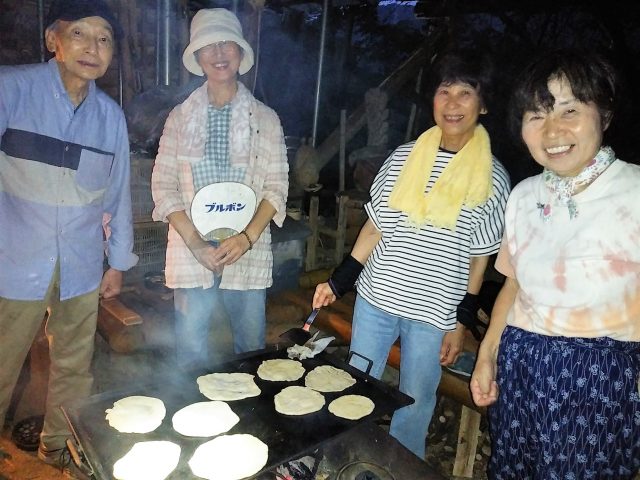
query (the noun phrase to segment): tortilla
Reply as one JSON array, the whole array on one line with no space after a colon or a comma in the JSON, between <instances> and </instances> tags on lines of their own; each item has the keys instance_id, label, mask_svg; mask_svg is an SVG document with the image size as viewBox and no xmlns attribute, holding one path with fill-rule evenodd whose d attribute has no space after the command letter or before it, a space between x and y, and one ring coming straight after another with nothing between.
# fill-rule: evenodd
<instances>
[{"instance_id":1,"label":"tortilla","mask_svg":"<svg viewBox=\"0 0 640 480\"><path fill-rule=\"evenodd\" d=\"M373 412L375 405L369 398L359 395L344 395L334 400L329 404L328 409L331 413L339 417L351 420L357 420L366 416Z\"/></svg>"},{"instance_id":2,"label":"tortilla","mask_svg":"<svg viewBox=\"0 0 640 480\"><path fill-rule=\"evenodd\" d=\"M268 456L268 446L257 438L248 434L237 434L235 435L222 435L199 446L188 463L193 473L200 477L211 480L237 480L252 476L259 472L267 462Z\"/></svg>"},{"instance_id":3,"label":"tortilla","mask_svg":"<svg viewBox=\"0 0 640 480\"><path fill-rule=\"evenodd\" d=\"M347 372L329 365L322 365L309 372L305 378L305 385L308 387L320 392L339 392L355 384L356 380Z\"/></svg>"},{"instance_id":4,"label":"tortilla","mask_svg":"<svg viewBox=\"0 0 640 480\"><path fill-rule=\"evenodd\" d=\"M305 371L302 363L296 360L284 359L271 359L262 362L257 371L258 376L263 380L272 381L295 381L299 379L304 375Z\"/></svg>"},{"instance_id":5,"label":"tortilla","mask_svg":"<svg viewBox=\"0 0 640 480\"><path fill-rule=\"evenodd\" d=\"M209 402L200 402L189 405L176 412L172 418L173 428L179 433L186 436L199 437L206 437L218 435L228 431L239 422L239 417L232 410L227 403L219 401L211 401Z\"/></svg>"},{"instance_id":6,"label":"tortilla","mask_svg":"<svg viewBox=\"0 0 640 480\"><path fill-rule=\"evenodd\" d=\"M286 388L274 396L275 408L277 412L287 415L304 415L318 411L324 406L325 402L324 396L316 391L307 387L297 386L291 386Z\"/></svg>"},{"instance_id":7,"label":"tortilla","mask_svg":"<svg viewBox=\"0 0 640 480\"><path fill-rule=\"evenodd\" d=\"M211 400L230 401L238 400L250 397L258 396L261 392L259 388L255 383L253 375L245 373L213 373L196 378L201 393Z\"/></svg>"},{"instance_id":8,"label":"tortilla","mask_svg":"<svg viewBox=\"0 0 640 480\"><path fill-rule=\"evenodd\" d=\"M123 433L147 433L156 429L162 422L166 414L166 410L163 401L156 398L144 396L130 396L119 400L114 403L113 408L106 410L106 418L110 426Z\"/></svg>"},{"instance_id":9,"label":"tortilla","mask_svg":"<svg viewBox=\"0 0 640 480\"><path fill-rule=\"evenodd\" d=\"M168 477L178 465L181 452L180 446L174 443L167 441L147 441L145 442L137 442L133 446L122 458L115 462L113 469L113 475L118 480L163 480Z\"/></svg>"}]
</instances>

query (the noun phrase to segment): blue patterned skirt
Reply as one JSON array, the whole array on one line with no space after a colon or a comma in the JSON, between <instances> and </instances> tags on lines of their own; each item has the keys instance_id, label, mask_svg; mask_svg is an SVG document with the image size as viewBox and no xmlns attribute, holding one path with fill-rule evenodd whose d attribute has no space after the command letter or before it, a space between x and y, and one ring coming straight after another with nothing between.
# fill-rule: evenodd
<instances>
[{"instance_id":1,"label":"blue patterned skirt","mask_svg":"<svg viewBox=\"0 0 640 480\"><path fill-rule=\"evenodd\" d=\"M488 468L489 478L497 480L507 479L532 480L632 479L640 469L640 342L622 342L607 338L581 338L551 337L532 333L508 326L502 336L498 357L498 371L499 397L497 403L488 409L492 444L492 454Z\"/></svg>"}]
</instances>

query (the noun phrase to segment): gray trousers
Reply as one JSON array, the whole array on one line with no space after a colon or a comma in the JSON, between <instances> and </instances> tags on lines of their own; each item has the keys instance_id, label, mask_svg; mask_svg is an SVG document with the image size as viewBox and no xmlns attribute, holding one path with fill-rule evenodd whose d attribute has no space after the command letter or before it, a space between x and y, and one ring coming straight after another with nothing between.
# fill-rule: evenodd
<instances>
[{"instance_id":1,"label":"gray trousers","mask_svg":"<svg viewBox=\"0 0 640 480\"><path fill-rule=\"evenodd\" d=\"M99 289L71 299L60 301L59 282L59 267L56 268L44 300L35 301L24 301L7 299L0 297L0 428L4 423L5 417L20 371L34 339L40 328L43 318L47 314L45 328L49 346L50 365L44 427L41 436L41 445L50 450L62 448L71 434L60 405L79 398L85 398L90 395L93 379L90 369L94 348L94 340L97 321Z\"/></svg>"}]
</instances>

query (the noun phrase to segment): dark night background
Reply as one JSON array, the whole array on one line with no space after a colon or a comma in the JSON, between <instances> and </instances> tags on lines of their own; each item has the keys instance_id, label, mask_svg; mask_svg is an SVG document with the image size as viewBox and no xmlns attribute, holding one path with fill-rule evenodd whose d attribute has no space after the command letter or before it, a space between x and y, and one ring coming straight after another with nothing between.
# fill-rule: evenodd
<instances>
[{"instance_id":1,"label":"dark night background","mask_svg":"<svg viewBox=\"0 0 640 480\"><path fill-rule=\"evenodd\" d=\"M378 85L421 46L438 44L436 50L448 44L471 44L490 51L495 59L498 73L497 94L483 122L491 134L494 153L509 169L514 184L539 170L509 135L505 123L505 110L512 81L522 64L538 51L559 46L577 46L605 52L618 66L627 82L619 110L605 138L621 159L637 163L639 158L634 140L640 127L637 115L640 41L640 4L612 1L538 0L433 0L372 2L353 0L335 0L330 3L317 129L317 146L338 127L340 110L345 108L348 114L362 103L367 90ZM323 3L280 0L267 1L261 20L258 72L254 91L256 96L279 113L287 137L310 138L312 129ZM154 81L155 54L154 23L156 0L119 1L107 0L120 12L133 6L138 10L137 27L143 47L133 50L131 61L136 71L136 97L123 105L132 125L132 149L138 148L137 140L142 136L149 154L154 154L152 147L168 110L194 88L200 79L186 76L179 60L185 44L184 38L172 38L173 78L171 87L157 87ZM0 64L30 63L40 61L36 1L0 0ZM411 104L416 103L418 108L413 138L430 125L430 100L424 92L415 93L415 81L409 80L401 90L389 98L389 149L403 143ZM176 17L185 25L199 8L244 6L242 1L176 1ZM337 162L335 157L321 172L321 182L330 187L336 182ZM347 153L363 146L367 140L363 131L347 145ZM145 110L147 117L155 119L155 128L130 112L139 107ZM115 97L114 73L103 80L101 86Z\"/></svg>"}]
</instances>

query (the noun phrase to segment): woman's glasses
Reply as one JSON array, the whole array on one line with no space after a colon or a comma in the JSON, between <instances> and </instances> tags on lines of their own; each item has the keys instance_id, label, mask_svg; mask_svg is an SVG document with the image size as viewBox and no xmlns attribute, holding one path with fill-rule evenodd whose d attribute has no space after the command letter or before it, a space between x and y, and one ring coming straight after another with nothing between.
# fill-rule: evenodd
<instances>
[{"instance_id":1,"label":"woman's glasses","mask_svg":"<svg viewBox=\"0 0 640 480\"><path fill-rule=\"evenodd\" d=\"M199 49L199 53L202 54L209 55L214 53L219 50L222 53L230 53L234 51L237 46L236 42L230 41L222 41L210 44Z\"/></svg>"}]
</instances>

